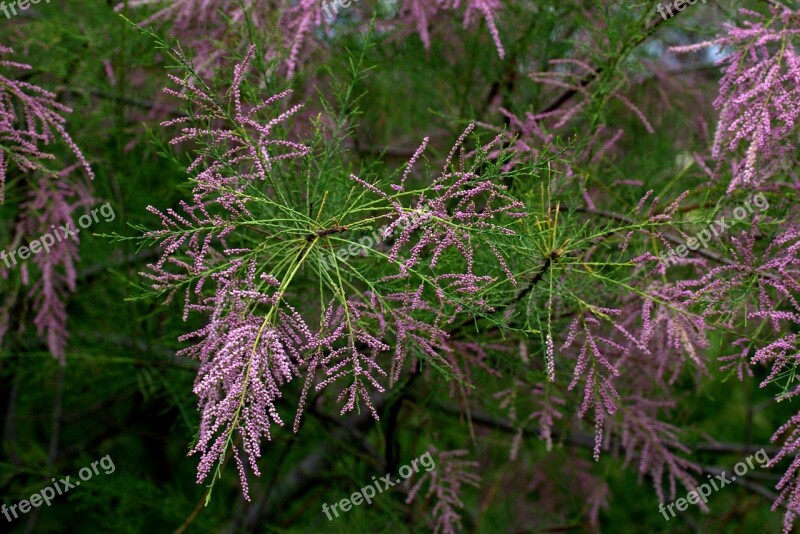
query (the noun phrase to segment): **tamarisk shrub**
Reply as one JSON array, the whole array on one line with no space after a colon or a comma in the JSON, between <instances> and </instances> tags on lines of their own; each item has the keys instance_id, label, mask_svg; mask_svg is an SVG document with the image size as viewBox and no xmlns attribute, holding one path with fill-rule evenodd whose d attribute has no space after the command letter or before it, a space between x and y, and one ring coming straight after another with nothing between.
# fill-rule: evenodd
<instances>
[{"instance_id":1,"label":"tamarisk shrub","mask_svg":"<svg viewBox=\"0 0 800 534\"><path fill-rule=\"evenodd\" d=\"M164 127L182 126L172 143L191 143L193 197L176 208L148 209L161 219L162 228L145 231L144 239L158 244L163 254L142 273L169 302L177 293L183 296L185 318L194 311L208 317L204 326L180 337L193 344L180 352L201 362L194 388L202 415L198 440L192 452L201 456L197 481L216 480L229 451L236 462L245 498L249 498L247 472L258 475L262 438L270 439L273 425L284 425L282 401L297 398L294 432L299 432L308 397L332 393L343 414L364 409L379 419L373 398L407 373L419 373L426 362L448 375L455 374L454 355L469 348L451 343L446 328L458 319L489 311L485 294L494 287L517 283L498 242L515 238L515 222L525 216L524 206L496 182L497 166L489 166L480 174L478 163L467 161L464 145L475 127L469 126L454 144L440 172L410 188L411 167L422 159L427 140L419 148L398 181L373 179L352 172L348 181L337 167L318 166L338 157L315 136L309 145L282 137L287 121L300 107L281 104L291 97L290 91L253 101L259 91L245 82L255 46L235 68L231 87L221 96L211 89L178 53L186 77L170 76L180 89L166 91L190 104L189 116L164 122ZM354 246L362 231L371 232L381 222L386 238L408 220L391 240L388 250L375 247L365 257L337 255L336 250Z\"/></svg>"},{"instance_id":2,"label":"tamarisk shrub","mask_svg":"<svg viewBox=\"0 0 800 534\"><path fill-rule=\"evenodd\" d=\"M798 178L796 174L800 76L797 47L800 36L800 12L775 2L765 14L741 8L742 24L727 23L723 34L713 40L675 48L677 52L690 53L715 45L730 51L718 62L723 70L718 96L713 104L719 111L719 120L709 157L714 167L705 169L711 181L727 181L727 193L777 192L786 196L796 194ZM726 357L727 368L735 369L740 381L744 375L747 355L751 353L750 363L768 366L760 387L776 384L782 389L776 397L778 401L794 398L800 391L793 379L798 357L798 340L795 332L787 330L786 325L797 325L800 311L798 276L800 242L797 228L797 213L793 201L786 213L765 212L750 230L731 237L731 259L721 266L703 269L698 280L684 285L690 299L711 303L704 316L716 316L729 327L734 326L734 318L745 316L757 332L771 332L774 336L757 340L743 338L735 340L742 353ZM785 506L784 532L790 532L800 512L800 486L797 481L800 458L797 453L798 419L796 414L775 432L772 441L783 440L783 447L768 465L773 468L785 459L791 462L777 486L780 493L772 508Z\"/></svg>"},{"instance_id":3,"label":"tamarisk shrub","mask_svg":"<svg viewBox=\"0 0 800 534\"><path fill-rule=\"evenodd\" d=\"M364 27L355 4L343 22L322 21L310 5L300 1L279 12L287 36L263 56L251 46L231 77L214 86L180 54L173 53L183 70L166 93L188 104L187 116L163 123L166 129L179 128L172 143L186 145L192 197L173 207L148 208L162 222L159 229L142 229L145 241L160 245L161 255L143 274L168 302L181 295L185 320L201 322L180 337L184 354L201 362L194 388L202 418L192 453L200 456L197 481L219 480L226 457L235 459L245 498L249 499L248 473L259 475L262 440L272 438L293 411L293 432L303 433L304 414L332 405L339 416L362 411L379 420L386 394L415 378L450 379L450 393L467 419L473 406L507 414L509 459L520 461L528 433L540 439L548 453L564 446L575 430L585 431L594 461L610 450L642 478L649 478L660 501L675 500L679 485L693 491L703 471L676 421L676 384L699 385L714 372L713 350L729 341L737 353L720 357L721 368L744 378L754 372L748 364L768 364L764 387L794 374L797 337L781 329L798 322L796 213L770 198L773 209L722 233L708 250L694 247L669 270L658 256L691 240L693 227L707 227L750 192L794 192L792 142L796 137L794 46L796 14L777 9L745 30L731 25L717 42L730 47L717 107L722 115L710 151L713 170L697 155L697 164L672 175L630 178L617 171L628 140L657 133L663 119L632 100L635 78L625 71L643 34L641 28L620 37L619 53L586 57L606 41L590 31L570 57L547 60L548 71L528 73L527 80L555 103L537 110L497 91L499 117L455 121L461 133L449 150L429 132L419 132L403 168L394 170L349 155L344 140L353 133L357 87L367 79L363 56L350 59L352 84L333 85L334 104L323 98L308 124L290 131L289 119L301 113L294 94L274 84L297 83L275 75L265 58L280 58L289 77L304 72L303 43L326 38L319 25L334 24L343 33ZM461 522L459 490L479 480L461 473L469 463L424 478L431 491L411 490L407 502L422 507L419 496L435 497L432 526L447 533ZM465 8L469 22L482 15L501 57L498 2L411 2L403 2L398 19L411 21L428 49L435 50L432 18L444 8ZM787 458L793 462L779 486L788 530L800 509L796 459L797 417L776 433L789 439L773 465ZM575 490L587 503L586 517L594 526L610 492L589 471L589 462L575 461ZM543 473L533 468L527 487L549 487ZM445 400L431 394L429 418L434 422ZM359 238L379 229L381 241L365 248ZM519 66L546 64L531 60L510 66L512 81ZM781 399L796 396L796 385L786 384ZM761 158L778 158L760 173ZM475 375L493 379L472 383Z\"/></svg>"}]
</instances>

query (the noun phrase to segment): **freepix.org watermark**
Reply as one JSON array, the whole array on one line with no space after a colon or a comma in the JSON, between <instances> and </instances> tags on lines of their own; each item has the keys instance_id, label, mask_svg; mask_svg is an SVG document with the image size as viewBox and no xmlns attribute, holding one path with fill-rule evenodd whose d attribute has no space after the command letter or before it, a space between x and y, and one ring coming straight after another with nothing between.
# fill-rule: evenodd
<instances>
[{"instance_id":1,"label":"freepix.org watermark","mask_svg":"<svg viewBox=\"0 0 800 534\"><path fill-rule=\"evenodd\" d=\"M115 213L109 202L98 208L94 209L78 218L78 228L73 228L71 223L58 227L51 225L51 231L29 242L27 246L21 246L11 251L0 251L0 259L8 270L17 265L19 261L24 261L33 255L41 253L48 254L53 246L67 239L77 240L77 236L81 229L85 229L99 222L98 212L103 218L104 222L111 222L115 220Z\"/></svg>"},{"instance_id":2,"label":"freepix.org watermark","mask_svg":"<svg viewBox=\"0 0 800 534\"><path fill-rule=\"evenodd\" d=\"M333 19L337 15L339 14L340 9L346 9L351 6L353 1L357 2L360 0L336 0L328 1L326 0L322 2L322 6L326 13L329 19ZM333 15L331 12L331 7L333 10Z\"/></svg>"},{"instance_id":3,"label":"freepix.org watermark","mask_svg":"<svg viewBox=\"0 0 800 534\"><path fill-rule=\"evenodd\" d=\"M400 217L398 221L392 225L385 225L377 229L370 235L365 236L361 238L356 242L351 243L346 247L339 247L334 254L342 261L346 260L350 257L359 255L366 256L369 250L384 240L387 239L399 231L403 230L416 221L427 216L429 212L426 208L421 210L407 213ZM331 268L336 260L325 254L321 259L320 264L327 270Z\"/></svg>"},{"instance_id":4,"label":"freepix.org watermark","mask_svg":"<svg viewBox=\"0 0 800 534\"><path fill-rule=\"evenodd\" d=\"M759 467L765 467L769 460L766 452L763 448L737 464L733 468L735 475L727 476L724 470L718 475L707 474L708 482L700 485L688 493L686 498L680 498L673 502L665 506L664 503L659 503L659 510L667 521L675 517L675 512L672 507L676 507L681 512L686 510L690 504L698 504L702 499L703 503L708 503L708 498L713 492L721 489L727 485L735 481L737 476L741 477L747 474L750 469L754 469L753 459L758 462ZM671 513L671 517L667 515L667 511Z\"/></svg>"},{"instance_id":5,"label":"freepix.org watermark","mask_svg":"<svg viewBox=\"0 0 800 534\"><path fill-rule=\"evenodd\" d=\"M22 11L26 11L31 5L39 4L42 0L13 0L9 2L4 1L0 2L0 9L7 19L17 15L17 7ZM43 0L49 4L51 0Z\"/></svg>"},{"instance_id":6,"label":"freepix.org watermark","mask_svg":"<svg viewBox=\"0 0 800 534\"><path fill-rule=\"evenodd\" d=\"M682 244L675 249L670 250L669 253L662 253L659 259L665 266L676 265L678 261L676 255L682 258L688 257L688 250L694 251L700 248L706 248L713 237L717 238L724 233L733 225L735 221L742 221L749 214L753 215L753 205L762 213L769 208L769 203L764 194L759 192L741 206L737 206L733 211L733 221L726 222L726 216L721 217L707 228L702 230L694 237L687 240L685 244Z\"/></svg>"},{"instance_id":7,"label":"freepix.org watermark","mask_svg":"<svg viewBox=\"0 0 800 534\"><path fill-rule=\"evenodd\" d=\"M359 506L365 501L368 505L372 505L372 498L390 488L401 483L401 479L396 479L392 480L392 474L387 474L378 480L375 476L372 477L374 484L367 485L351 495L351 496L329 506L326 502L322 506L322 510L326 515L329 521L334 520L330 512L333 512L334 516L338 518L339 514L337 507L341 509L342 513L349 511L353 505ZM409 465L404 465L399 468L399 473L402 479L408 479L412 474L419 472L420 465L428 472L436 468L435 462L432 457L430 452L427 452L418 458L411 461Z\"/></svg>"},{"instance_id":8,"label":"freepix.org watermark","mask_svg":"<svg viewBox=\"0 0 800 534\"><path fill-rule=\"evenodd\" d=\"M675 14L672 10L673 8L681 12L685 9L687 5L694 5L699 0L676 0L673 2L668 2L665 6L659 3L656 9L665 21L674 16ZM701 0L704 5L707 0Z\"/></svg>"},{"instance_id":9,"label":"freepix.org watermark","mask_svg":"<svg viewBox=\"0 0 800 534\"><path fill-rule=\"evenodd\" d=\"M89 481L93 476L101 474L98 466L103 469L104 474L108 475L115 472L115 466L110 454L97 461L92 462L91 466L83 467L78 473L79 480L71 481L71 475L59 480L52 478L53 485L46 487L28 498L10 506L4 504L0 506L0 510L8 522L18 519L20 515L28 513L31 509L40 507L43 503L49 507L56 496L60 496L77 487L83 482Z\"/></svg>"}]
</instances>

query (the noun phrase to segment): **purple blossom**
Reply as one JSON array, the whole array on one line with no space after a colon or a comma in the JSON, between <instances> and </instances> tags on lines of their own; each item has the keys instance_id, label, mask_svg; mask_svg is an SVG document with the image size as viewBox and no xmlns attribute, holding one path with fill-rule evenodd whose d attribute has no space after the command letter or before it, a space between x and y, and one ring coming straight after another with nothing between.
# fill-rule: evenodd
<instances>
[{"instance_id":1,"label":"purple blossom","mask_svg":"<svg viewBox=\"0 0 800 534\"><path fill-rule=\"evenodd\" d=\"M50 250L34 255L32 261L39 276L32 276L27 264L21 264L20 269L23 283L30 286L28 293L35 310L33 321L39 335L45 338L49 352L64 365L67 339L67 315L65 301L69 293L75 292L77 280L76 265L79 259L77 235L69 238L60 234L61 225L76 229L77 209L87 208L95 202L89 186L78 179L68 178L78 166L82 167L90 180L94 175L86 159L67 131L65 114L73 112L70 108L58 102L55 94L36 85L0 74L0 156L0 205L4 202L6 180L10 172L16 171L32 178L23 182L29 186L28 199L20 204L20 212L13 232L12 243L19 245L49 234L54 242ZM68 166L59 172L50 171L47 164L56 161L56 156L42 148L61 141L72 151L78 163ZM6 333L11 319L10 311L14 306L15 293L9 293L0 307L0 341ZM0 66L9 70L32 70L30 65L9 60L4 57L14 52L10 47L0 46ZM0 277L8 278L9 274L4 265L0 269Z\"/></svg>"},{"instance_id":2,"label":"purple blossom","mask_svg":"<svg viewBox=\"0 0 800 534\"><path fill-rule=\"evenodd\" d=\"M676 498L678 481L690 492L699 485L690 472L701 473L700 467L682 456L688 456L691 451L680 441L680 430L672 424L659 420L656 413L660 409L674 407L674 401L662 401L635 397L625 398L621 404L621 419L617 432L621 437L621 444L625 451L625 464L635 463L639 475L649 475L653 480L659 502L667 502L666 496L663 491L662 478L667 478L669 490L669 501ZM698 504L704 511L708 511L707 506L702 502Z\"/></svg>"},{"instance_id":3,"label":"purple blossom","mask_svg":"<svg viewBox=\"0 0 800 534\"><path fill-rule=\"evenodd\" d=\"M464 8L463 25L465 29L478 18L484 19L498 54L502 60L505 56L505 52L497 25L499 13L503 8L501 0L403 0L399 13L401 22L400 26L407 25L415 28L426 49L431 49L430 25L435 20L456 10Z\"/></svg>"},{"instance_id":4,"label":"purple blossom","mask_svg":"<svg viewBox=\"0 0 800 534\"><path fill-rule=\"evenodd\" d=\"M689 46L674 47L672 51L688 53L713 46L733 51L718 62L723 69L719 93L714 103L720 114L710 157L717 163L711 176L719 180L722 167L729 165L732 176L728 186L728 193L738 188L759 187L797 163L795 158L798 120L800 116L800 60L795 48L794 39L800 32L798 14L778 3L770 5L770 15L764 15L745 9L739 11L748 18L741 27L730 23L725 24L726 33L716 39ZM798 177L792 173L795 183L793 187L797 187Z\"/></svg>"},{"instance_id":5,"label":"purple blossom","mask_svg":"<svg viewBox=\"0 0 800 534\"><path fill-rule=\"evenodd\" d=\"M0 205L4 200L4 191L7 174L12 164L21 172L28 173L39 170L46 170L41 160L51 161L56 158L53 154L42 150L42 146L51 144L61 140L69 147L89 178L93 179L94 175L87 161L65 128L66 120L63 115L72 112L71 108L57 102L55 94L35 85L0 74L0 140L4 146L0 154ZM31 70L30 65L9 60L4 57L14 52L11 48L0 45L0 65L6 69Z\"/></svg>"},{"instance_id":6,"label":"purple blossom","mask_svg":"<svg viewBox=\"0 0 800 534\"><path fill-rule=\"evenodd\" d=\"M307 345L315 342L309 329L297 314L275 313L279 297L259 290L255 279L256 263L245 265L235 261L231 268L213 276L218 284L217 294L206 301L215 307L209 323L197 331L181 336L180 341L199 340L196 344L180 351L179 355L196 358L202 362L194 387L202 414L198 441L191 453L201 455L197 480L203 482L222 459L237 432L250 469L257 476L261 475L256 461L261 455L261 437L271 438L270 428L273 423L284 425L275 404L282 395L281 387L297 375L297 344ZM233 447L245 498L249 500L246 468L238 449ZM263 315L251 311L253 302L265 305L268 311ZM237 277L240 268L246 268L247 276L243 279Z\"/></svg>"},{"instance_id":7,"label":"purple blossom","mask_svg":"<svg viewBox=\"0 0 800 534\"><path fill-rule=\"evenodd\" d=\"M427 483L428 490L424 497L434 497L435 503L431 514L434 519L433 530L435 534L454 534L461 529L461 516L457 511L465 507L460 495L464 484L478 487L482 478L470 471L479 466L478 462L459 459L469 454L467 450L440 451L431 445L429 452L436 457L435 469L424 473L409 491L406 502L410 503L414 502L423 486Z\"/></svg>"},{"instance_id":8,"label":"purple blossom","mask_svg":"<svg viewBox=\"0 0 800 534\"><path fill-rule=\"evenodd\" d=\"M393 197L353 174L350 178L361 186L386 200L390 210L386 235L402 224L402 230L394 242L388 256L389 260L397 263L400 272L395 278L405 278L425 260L430 269L436 270L439 259L450 249L457 251L465 261L464 272L437 274L434 280L437 295L442 302L446 300L444 288L449 288L457 293L474 294L493 278L473 272L476 246L473 235L488 231L508 236L515 232L500 222L501 217L520 218L525 216L523 204L509 195L505 186L494 183L466 169L464 142L475 126L471 124L462 134L451 150L442 170L430 183L431 196L421 193L410 208L405 207L397 200L405 191L405 182L412 164L417 160L428 141L424 141L420 150L415 153L399 184L391 185L396 192ZM501 252L487 239L482 244L487 246L512 284L517 284ZM453 164L454 157L460 153L458 167ZM409 212L418 216L408 218Z\"/></svg>"},{"instance_id":9,"label":"purple blossom","mask_svg":"<svg viewBox=\"0 0 800 534\"><path fill-rule=\"evenodd\" d=\"M782 504L787 508L784 514L783 533L788 534L792 532L795 520L800 514L800 457L797 452L800 448L800 414L795 414L772 435L771 441L775 442L783 438L783 447L769 462L766 467L774 467L785 458L792 461L775 488L780 492L778 497L772 505L772 510L776 512Z\"/></svg>"},{"instance_id":10,"label":"purple blossom","mask_svg":"<svg viewBox=\"0 0 800 534\"><path fill-rule=\"evenodd\" d=\"M342 415L353 410L363 402L375 419L379 417L370 399L370 389L380 392L385 391L384 387L379 383L376 374L383 377L387 374L377 362L381 354L390 350L390 346L371 333L365 323L378 315L371 306L355 301L349 301L344 305L336 307L332 302L327 308L322 323L319 345L324 351L324 355L317 364L324 369L325 379L317 384L316 390L320 391L342 378L351 383L342 390L337 399L345 402L341 410Z\"/></svg>"},{"instance_id":11,"label":"purple blossom","mask_svg":"<svg viewBox=\"0 0 800 534\"><path fill-rule=\"evenodd\" d=\"M75 293L77 286L77 273L76 266L79 260L79 239L77 235L63 236L62 226L76 230L77 211L95 204L87 186L61 178L54 180L42 176L36 189L30 192L31 198L21 206L22 214L15 228L14 243L21 243L48 234L52 237L53 244L49 249L33 256L31 260L38 270L38 276L31 281L27 264L21 264L23 282L30 285L29 295L36 311L33 321L39 335L45 338L49 352L65 366L66 343L68 338L67 325L66 299L69 293Z\"/></svg>"}]
</instances>

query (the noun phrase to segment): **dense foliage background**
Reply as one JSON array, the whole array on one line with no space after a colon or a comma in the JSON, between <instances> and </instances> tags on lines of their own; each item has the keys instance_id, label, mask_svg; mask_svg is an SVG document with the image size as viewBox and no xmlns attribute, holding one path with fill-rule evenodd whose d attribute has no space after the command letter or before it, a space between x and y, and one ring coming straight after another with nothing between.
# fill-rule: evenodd
<instances>
[{"instance_id":1,"label":"dense foliage background","mask_svg":"<svg viewBox=\"0 0 800 534\"><path fill-rule=\"evenodd\" d=\"M0 501L9 507L108 455L116 467L11 522L0 516L0 530L16 532L385 532L567 532L778 532L800 512L796 467L798 283L797 139L800 13L792 1L698 2L664 19L656 2L453 0L356 1L333 17L318 1L115 1L51 0L0 18L0 50L1 249L9 251L103 204L114 209L80 234L80 242L0 272ZM693 505L667 522L658 509L763 448L772 460L709 496L706 512ZM323 509L428 452L438 465L329 522ZM732 226L667 267L658 260L725 216ZM731 214L746 202L758 205L743 218ZM336 256L357 242L368 246Z\"/></svg>"}]
</instances>

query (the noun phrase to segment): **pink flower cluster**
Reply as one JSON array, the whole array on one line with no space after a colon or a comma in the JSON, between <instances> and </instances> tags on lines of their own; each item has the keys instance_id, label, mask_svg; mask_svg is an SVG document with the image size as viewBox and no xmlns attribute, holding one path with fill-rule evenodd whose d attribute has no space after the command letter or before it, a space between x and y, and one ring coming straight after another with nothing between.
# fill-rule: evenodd
<instances>
[{"instance_id":1,"label":"pink flower cluster","mask_svg":"<svg viewBox=\"0 0 800 534\"><path fill-rule=\"evenodd\" d=\"M299 378L299 400L293 429L298 432L309 397L334 390L343 415L365 407L376 420L380 417L372 399L416 364L410 356L418 353L462 378L472 364L480 365L480 350L467 343L451 343L444 327L461 313L486 307L478 293L495 279L479 272L476 249L484 243L512 283L515 279L502 254L485 237L492 232L509 238L515 233L507 226L524 215L524 206L501 186L468 169L463 145L474 127L470 126L455 144L441 172L411 206L405 205L407 180L426 143L419 149L391 194L356 176L350 178L384 202L375 208L387 222L386 233L405 222L386 259L400 271L379 281L381 290L353 291L336 286L310 310L291 302L292 282L312 270L302 268L332 249L321 246L335 233L347 231L346 227L296 229L294 233L283 231L298 247L288 268L283 273L261 246L239 246L247 233L268 241L278 238L258 230L260 212L266 205L282 213L304 209L293 207L286 191L294 178L287 165L304 160L310 149L286 138L277 131L300 107L275 110L290 94L284 92L252 105L243 99L242 82L254 53L253 47L234 71L233 85L222 98L197 79L192 81L171 77L181 90L167 89L168 93L192 105L193 123L183 117L165 122L165 126L183 125L173 143L195 143L195 158L186 170L194 176L193 202L180 202L180 210L148 208L161 220L162 227L145 235L159 244L163 254L143 273L168 300L182 290L186 314L197 311L208 316L205 326L179 338L193 344L180 352L201 362L195 385L202 417L198 442L192 452L201 456L197 482L207 480L232 449L245 495L249 499L247 472L259 474L261 438L270 439L273 425L284 425L279 408L286 389ZM347 268L335 254L327 261L337 273ZM422 277L415 273L424 265L431 275ZM423 213L408 223L408 213Z\"/></svg>"},{"instance_id":2,"label":"pink flower cluster","mask_svg":"<svg viewBox=\"0 0 800 534\"><path fill-rule=\"evenodd\" d=\"M19 181L23 200L12 236L12 243L19 244L64 225L76 226L76 212L82 208L87 209L95 203L89 185L80 179L71 177L76 167L82 167L89 179L95 177L88 162L67 131L65 115L73 110L57 101L55 94L31 83L0 73L0 141L4 147L0 151L0 204L4 202L6 180L10 176L27 178ZM22 283L31 287L27 293L36 311L33 322L38 334L44 338L50 353L64 365L67 337L67 316L65 302L68 294L76 290L78 253L78 242L76 238L60 240L45 254L34 255L36 270L32 272L25 263L21 268ZM59 142L65 143L79 162L58 172L50 171L49 164L59 164L56 155L44 148ZM21 296L8 291L0 305L0 342L8 331L12 320L11 310L16 307ZM30 71L32 66L5 58L14 50L0 45L0 66L10 71ZM9 273L4 265L0 264L0 278L9 278ZM21 332L26 329L21 323L18 327Z\"/></svg>"},{"instance_id":3,"label":"pink flower cluster","mask_svg":"<svg viewBox=\"0 0 800 534\"><path fill-rule=\"evenodd\" d=\"M197 59L196 70L202 74L208 74L221 63L223 50L216 48L213 43L228 42L237 38L238 32L229 32L231 27L249 20L250 27L260 33L265 32L277 18L280 34L279 39L267 37L272 46L264 51L264 60L269 61L279 59L283 65L283 72L289 79L295 75L301 63L316 50L323 48L320 41L330 37L334 21L325 16L326 12L320 0L299 0L293 3L274 0L247 0L241 3L221 0L132 0L116 6L117 10L165 5L140 23L145 25L160 21L172 21L171 32L184 43L191 46ZM415 28L426 49L431 47L431 25L448 17L455 11L463 11L462 23L465 29L479 19L485 21L499 57L503 58L505 54L498 27L498 19L503 7L500 0L403 0L396 18L380 22L381 26L401 33L405 27ZM363 24L370 20L369 12L351 16ZM372 8L368 2L363 2L359 9L366 12Z\"/></svg>"}]
</instances>

